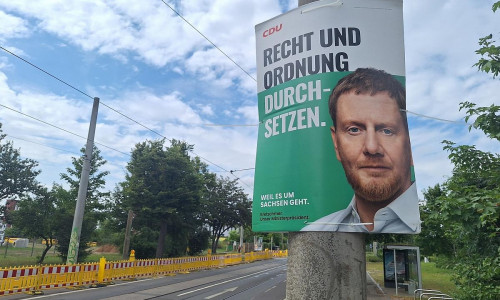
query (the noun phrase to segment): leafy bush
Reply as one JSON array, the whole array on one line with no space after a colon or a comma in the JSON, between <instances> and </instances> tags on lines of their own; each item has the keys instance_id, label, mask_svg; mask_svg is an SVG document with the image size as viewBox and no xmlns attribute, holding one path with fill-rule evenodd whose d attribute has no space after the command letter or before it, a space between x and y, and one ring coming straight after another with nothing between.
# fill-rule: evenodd
<instances>
[{"instance_id":1,"label":"leafy bush","mask_svg":"<svg viewBox=\"0 0 500 300\"><path fill-rule=\"evenodd\" d=\"M376 256L372 254L373 255L367 255L366 259L367 259L368 262L381 262L384 260L381 257L377 256Z\"/></svg>"}]
</instances>

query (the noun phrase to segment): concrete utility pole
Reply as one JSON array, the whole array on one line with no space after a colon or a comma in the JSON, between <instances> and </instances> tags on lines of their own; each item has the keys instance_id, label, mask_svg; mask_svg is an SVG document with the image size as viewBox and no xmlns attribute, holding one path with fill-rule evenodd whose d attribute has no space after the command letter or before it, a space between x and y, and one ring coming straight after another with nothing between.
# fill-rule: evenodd
<instances>
[{"instance_id":1,"label":"concrete utility pole","mask_svg":"<svg viewBox=\"0 0 500 300\"><path fill-rule=\"evenodd\" d=\"M99 102L99 98L95 97L94 99L86 147L84 161L82 169L78 194L70 240L68 251L66 265L74 264L77 262L80 239L81 229L82 225L89 178L94 140L97 117Z\"/></svg>"},{"instance_id":2,"label":"concrete utility pole","mask_svg":"<svg viewBox=\"0 0 500 300\"><path fill-rule=\"evenodd\" d=\"M359 299L366 300L366 258L364 248L364 235L360 233L322 232L289 232L289 238L288 264L286 290L286 300L316 299ZM299 7L317 0L298 0Z\"/></svg>"},{"instance_id":3,"label":"concrete utility pole","mask_svg":"<svg viewBox=\"0 0 500 300\"><path fill-rule=\"evenodd\" d=\"M132 222L135 215L132 210L129 210L128 212L128 216L127 220L125 236L124 241L122 258L123 260L127 260L129 259L130 241L130 237Z\"/></svg>"},{"instance_id":4,"label":"concrete utility pole","mask_svg":"<svg viewBox=\"0 0 500 300\"><path fill-rule=\"evenodd\" d=\"M243 226L240 226L240 240L239 244L240 248L240 252L243 253L245 252L243 243L244 239L244 230Z\"/></svg>"}]
</instances>

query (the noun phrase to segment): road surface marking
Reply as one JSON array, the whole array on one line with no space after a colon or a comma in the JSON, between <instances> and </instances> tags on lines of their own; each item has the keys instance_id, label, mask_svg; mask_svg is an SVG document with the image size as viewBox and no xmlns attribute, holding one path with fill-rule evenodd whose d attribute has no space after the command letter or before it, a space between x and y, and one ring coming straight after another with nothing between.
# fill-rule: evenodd
<instances>
[{"instance_id":1,"label":"road surface marking","mask_svg":"<svg viewBox=\"0 0 500 300\"><path fill-rule=\"evenodd\" d=\"M267 272L270 270L277 269L277 268L281 268L284 266L276 266L278 267L273 267L273 268L261 271L251 274L228 280L223 282L218 283L204 287L198 289L183 293L177 295L178 297L186 295L192 293L209 288L222 284L242 279L248 277L253 276L256 274Z\"/></svg>"},{"instance_id":2,"label":"road surface marking","mask_svg":"<svg viewBox=\"0 0 500 300\"><path fill-rule=\"evenodd\" d=\"M209 296L203 299L210 299L221 295L227 292L231 292L236 290L239 287L234 287L232 288L226 289L226 290L216 294Z\"/></svg>"}]
</instances>

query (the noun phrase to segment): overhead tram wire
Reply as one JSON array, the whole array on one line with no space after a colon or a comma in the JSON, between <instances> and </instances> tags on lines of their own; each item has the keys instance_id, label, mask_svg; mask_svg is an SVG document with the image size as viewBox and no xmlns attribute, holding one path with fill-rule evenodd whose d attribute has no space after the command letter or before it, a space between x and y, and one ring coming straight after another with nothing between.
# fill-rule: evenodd
<instances>
[{"instance_id":1,"label":"overhead tram wire","mask_svg":"<svg viewBox=\"0 0 500 300\"><path fill-rule=\"evenodd\" d=\"M118 114L139 125L157 135L171 142L173 140L152 129L146 126L132 118L124 114L108 105L101 102L101 104ZM212 162L206 158L198 154L191 150L188 151L199 157L210 164L226 172L230 172L221 166Z\"/></svg>"},{"instance_id":2,"label":"overhead tram wire","mask_svg":"<svg viewBox=\"0 0 500 300\"><path fill-rule=\"evenodd\" d=\"M7 137L10 138L23 141L34 144L49 148L61 151L66 152L77 155L81 155L81 153L76 153L76 152L63 149L49 146L42 143L35 142L30 140L14 136L13 136L10 134L8 134Z\"/></svg>"},{"instance_id":3,"label":"overhead tram wire","mask_svg":"<svg viewBox=\"0 0 500 300\"><path fill-rule=\"evenodd\" d=\"M86 137L80 135L60 127L42 120L32 116L19 111L9 107L0 103L0 106L27 117L44 124L53 127L57 129L73 135L83 139L88 140ZM125 155L130 156L130 154L116 149L106 145L99 142L94 141L94 143L114 151L121 153Z\"/></svg>"},{"instance_id":4,"label":"overhead tram wire","mask_svg":"<svg viewBox=\"0 0 500 300\"><path fill-rule=\"evenodd\" d=\"M190 26L218 50L225 56L235 65L240 69L247 75L256 82L258 81L248 72L221 49L199 30L193 25L188 21L178 12L171 6L163 0L160 0L176 14L185 22Z\"/></svg>"},{"instance_id":5,"label":"overhead tram wire","mask_svg":"<svg viewBox=\"0 0 500 300\"><path fill-rule=\"evenodd\" d=\"M1 49L39 70L62 83L93 100L93 97L63 80L55 76L41 68L1 46L0 49ZM181 15L163 0L160 0L181 18L223 54L232 62L251 78L256 81L252 76L217 46ZM128 116L122 113L101 101L100 103L104 106L157 135L170 141L172 140L168 138ZM230 173L237 179L248 187L252 188L231 172L220 166L197 154L191 150L190 152L211 164L226 172ZM406 110L403 111L421 117L452 123L457 123L459 122L438 118L432 117ZM31 118L72 134L85 139L88 139L51 124L29 116ZM257 126L259 125L235 125L227 124L223 125L211 124L203 124L206 126L230 126L234 127L239 126ZM129 153L125 153L100 143L96 142L96 143L105 147L123 154L130 155ZM0 104L2 106L9 109L14 110L10 108ZM16 111L17 112L23 114L23 113Z\"/></svg>"},{"instance_id":6,"label":"overhead tram wire","mask_svg":"<svg viewBox=\"0 0 500 300\"><path fill-rule=\"evenodd\" d=\"M100 104L101 104L109 109L122 116L135 123L152 132L167 139L167 140L171 141L171 140L161 134L150 128L144 125L130 117L129 117L126 115L117 110L106 104L101 101L100 100Z\"/></svg>"},{"instance_id":7,"label":"overhead tram wire","mask_svg":"<svg viewBox=\"0 0 500 300\"><path fill-rule=\"evenodd\" d=\"M0 46L0 50L1 49L19 59L53 78L71 88L92 99L94 98L86 93L63 80L39 67L25 59L8 50L2 46ZM0 105L8 109L45 124L87 140L87 138L57 126L36 118L1 104ZM115 109L106 104L105 104L100 101L101 104L128 119L159 136L160 136L170 141L172 140L146 126L130 117L129 117ZM192 149L190 152L204 160L210 164L214 166L219 168L224 171L229 172L228 170L195 153ZM109 149L110 149L121 153L130 156L130 154L118 150L98 142L94 142ZM233 174L232 175L234 176L248 187L252 188L249 186L240 179Z\"/></svg>"},{"instance_id":8,"label":"overhead tram wire","mask_svg":"<svg viewBox=\"0 0 500 300\"><path fill-rule=\"evenodd\" d=\"M163 0L160 0L168 7L184 21L204 38L225 56L234 64L239 68L252 79L256 82L258 81L230 57L205 35L193 25L186 19L177 11L170 5ZM421 114L406 110L401 110L408 113L413 114L417 116L452 123L459 123L456 121L449 120L433 117L432 117ZM242 125L232 124L202 124L205 126L235 127L257 126L261 123L257 124Z\"/></svg>"},{"instance_id":9,"label":"overhead tram wire","mask_svg":"<svg viewBox=\"0 0 500 300\"><path fill-rule=\"evenodd\" d=\"M434 120L446 122L451 123L457 123L461 124L461 122L444 119L435 117L428 116L414 112L404 109L400 109L400 111L412 114L417 116L426 118ZM467 124L469 123L465 122L463 123Z\"/></svg>"},{"instance_id":10,"label":"overhead tram wire","mask_svg":"<svg viewBox=\"0 0 500 300\"><path fill-rule=\"evenodd\" d=\"M258 81L237 63L227 54L222 50L213 42L205 35L193 25L186 19L177 11L170 5L163 0L160 0L176 14L185 22L197 32L205 39L225 56L234 64L239 68L252 79L256 82ZM248 127L259 126L260 122L259 124L242 124L244 125L236 124L202 124L205 126L210 126L217 127L215 126L224 127ZM432 117L421 114L406 110L402 110L402 111L422 117L442 121L452 123L458 123L457 121L453 121L434 117Z\"/></svg>"},{"instance_id":11,"label":"overhead tram wire","mask_svg":"<svg viewBox=\"0 0 500 300\"><path fill-rule=\"evenodd\" d=\"M247 168L245 169L241 169L231 170L229 171L230 173L242 171L253 170L256 168Z\"/></svg>"},{"instance_id":12,"label":"overhead tram wire","mask_svg":"<svg viewBox=\"0 0 500 300\"><path fill-rule=\"evenodd\" d=\"M212 127L255 127L259 126L262 122L258 124L207 124L202 124L203 126Z\"/></svg>"},{"instance_id":13,"label":"overhead tram wire","mask_svg":"<svg viewBox=\"0 0 500 300\"><path fill-rule=\"evenodd\" d=\"M57 80L73 89L90 98L93 99L93 97L84 92L70 84L39 67L25 59L19 56L12 52L1 46L0 45L0 49L1 49L10 54L21 60L35 68L41 71L51 77Z\"/></svg>"}]
</instances>

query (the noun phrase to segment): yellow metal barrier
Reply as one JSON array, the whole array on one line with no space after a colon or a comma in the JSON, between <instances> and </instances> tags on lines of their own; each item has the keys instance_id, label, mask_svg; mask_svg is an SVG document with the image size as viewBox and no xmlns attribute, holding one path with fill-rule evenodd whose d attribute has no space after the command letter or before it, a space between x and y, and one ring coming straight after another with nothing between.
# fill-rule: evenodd
<instances>
[{"instance_id":1,"label":"yellow metal barrier","mask_svg":"<svg viewBox=\"0 0 500 300\"><path fill-rule=\"evenodd\" d=\"M103 257L99 263L91 263L71 265L32 266L9 268L0 268L0 295L4 295L23 292L36 292L44 289L77 286L100 283L101 284L109 283L115 280L124 280L145 277L161 276L206 269L222 267L239 264L243 262L252 262L257 260L270 259L274 257L287 257L287 251L265 251L263 252L253 252L242 254L221 254L193 257L167 258L143 260L135 260L135 256L131 254L131 259L127 261L107 262Z\"/></svg>"},{"instance_id":2,"label":"yellow metal barrier","mask_svg":"<svg viewBox=\"0 0 500 300\"><path fill-rule=\"evenodd\" d=\"M34 266L28 266L30 267L14 268L10 268L0 269L0 295L22 292L28 291L35 288L37 283L38 267Z\"/></svg>"}]
</instances>

